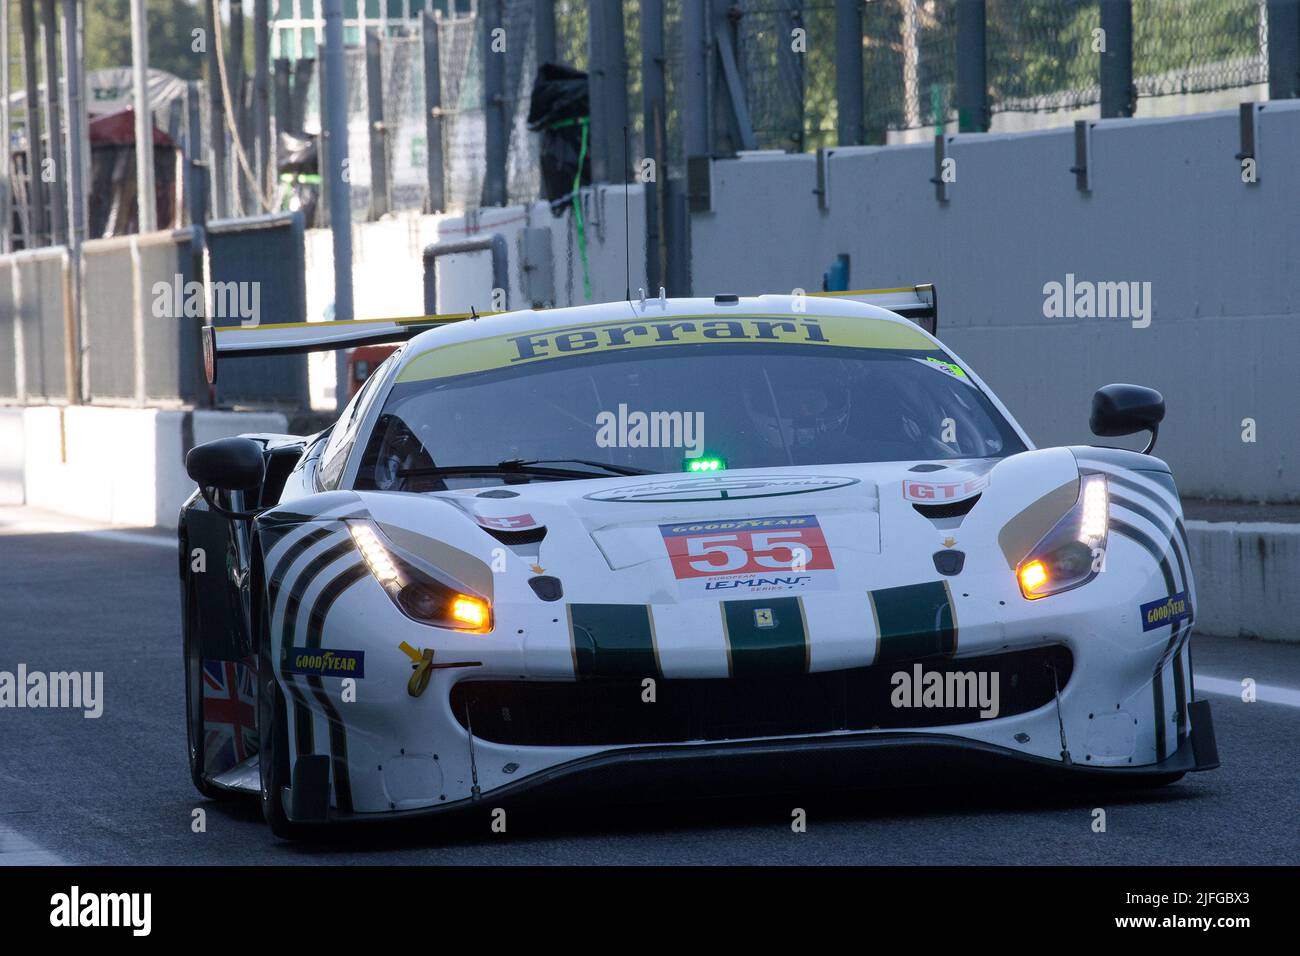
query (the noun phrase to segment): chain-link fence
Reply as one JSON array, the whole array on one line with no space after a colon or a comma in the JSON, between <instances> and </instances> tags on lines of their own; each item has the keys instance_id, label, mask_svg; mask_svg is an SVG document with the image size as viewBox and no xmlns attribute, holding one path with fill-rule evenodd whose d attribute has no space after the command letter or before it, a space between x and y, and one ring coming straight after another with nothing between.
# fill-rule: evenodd
<instances>
[{"instance_id":1,"label":"chain-link fence","mask_svg":"<svg viewBox=\"0 0 1300 956\"><path fill-rule=\"evenodd\" d=\"M1034 112L1077 109L1100 102L1099 80L1100 10L1096 0L988 0L986 20L987 68L991 112Z\"/></svg>"},{"instance_id":2,"label":"chain-link fence","mask_svg":"<svg viewBox=\"0 0 1300 956\"><path fill-rule=\"evenodd\" d=\"M955 2L946 0L876 0L863 5L866 141L883 142L887 130L912 129L946 123L955 115L956 47Z\"/></svg>"},{"instance_id":3,"label":"chain-link fence","mask_svg":"<svg viewBox=\"0 0 1300 956\"><path fill-rule=\"evenodd\" d=\"M1267 5L1261 0L1133 0L1133 39L1134 81L1139 96L1197 93L1244 87L1268 82Z\"/></svg>"},{"instance_id":4,"label":"chain-link fence","mask_svg":"<svg viewBox=\"0 0 1300 956\"><path fill-rule=\"evenodd\" d=\"M489 115L484 108L485 56L503 54L506 158L505 197L510 204L531 202L540 196L539 137L525 123L538 65L537 4L553 2L555 60L585 71L592 61L589 0L480 0L474 5L457 5L436 18L442 142L427 143L424 39L418 19L380 39L389 208L396 211L428 208L429 163L440 145L445 208L474 209L483 203ZM719 30L727 29L756 147L805 152L837 143L837 5L835 0L736 0L720 11L710 4L708 33L699 39L717 67ZM986 0L985 39L988 113L1048 114L1095 107L1100 99L1100 6L1097 0ZM958 0L861 0L863 141L886 142L892 133L954 127L957 114ZM1268 82L1267 4L1259 0L1132 0L1132 75L1138 98L1254 87ZM711 0L664 0L665 141L659 145L670 176L683 175L684 51L682 19L686 4ZM345 53L353 207L359 215L371 207L370 135L365 49L351 46ZM642 98L641 21L647 10L638 0L622 0L629 149L633 167L646 152ZM308 129L319 129L319 73L312 73L306 97ZM503 36L496 48L484 28L498 9ZM711 98L727 96L720 71L708 80Z\"/></svg>"}]
</instances>

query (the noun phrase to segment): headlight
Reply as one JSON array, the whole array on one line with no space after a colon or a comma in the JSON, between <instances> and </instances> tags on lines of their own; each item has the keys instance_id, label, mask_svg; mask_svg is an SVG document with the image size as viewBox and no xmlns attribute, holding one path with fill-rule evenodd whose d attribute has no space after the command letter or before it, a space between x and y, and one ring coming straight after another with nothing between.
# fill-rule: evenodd
<instances>
[{"instance_id":1,"label":"headlight","mask_svg":"<svg viewBox=\"0 0 1300 956\"><path fill-rule=\"evenodd\" d=\"M1108 491L1105 477L1101 475L1082 476L1078 499L1071 509L1034 547L1017 568L1017 578L1024 598L1033 600L1080 586L1091 580L1101 570L1107 540L1108 522Z\"/></svg>"},{"instance_id":2,"label":"headlight","mask_svg":"<svg viewBox=\"0 0 1300 956\"><path fill-rule=\"evenodd\" d=\"M382 536L372 523L365 521L349 522L350 532L372 575L402 612L416 622L440 627L485 633L493 629L490 602L478 595L467 593L460 584L441 571L402 550Z\"/></svg>"}]
</instances>

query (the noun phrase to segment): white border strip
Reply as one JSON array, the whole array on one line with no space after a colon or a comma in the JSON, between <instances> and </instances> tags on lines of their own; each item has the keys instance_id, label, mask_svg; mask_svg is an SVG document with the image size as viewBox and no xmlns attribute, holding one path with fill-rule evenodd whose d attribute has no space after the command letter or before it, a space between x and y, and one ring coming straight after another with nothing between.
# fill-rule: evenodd
<instances>
[{"instance_id":1,"label":"white border strip","mask_svg":"<svg viewBox=\"0 0 1300 956\"><path fill-rule=\"evenodd\" d=\"M1218 695L1234 697L1240 700L1243 688L1240 680L1196 674L1194 680L1196 690ZM1300 690L1274 685L1256 684L1255 689L1256 699L1261 702L1300 708Z\"/></svg>"}]
</instances>

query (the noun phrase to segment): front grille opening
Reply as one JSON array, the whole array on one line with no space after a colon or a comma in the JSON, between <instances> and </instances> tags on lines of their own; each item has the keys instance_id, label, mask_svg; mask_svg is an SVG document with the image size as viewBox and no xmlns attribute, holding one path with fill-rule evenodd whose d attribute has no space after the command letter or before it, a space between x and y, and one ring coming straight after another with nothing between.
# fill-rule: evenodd
<instances>
[{"instance_id":1,"label":"front grille opening","mask_svg":"<svg viewBox=\"0 0 1300 956\"><path fill-rule=\"evenodd\" d=\"M523 746L567 746L671 743L825 733L838 730L911 729L980 722L979 708L895 707L890 701L895 689L892 675L921 663L924 672L987 673L988 686L997 674L999 718L1024 713L1051 702L1054 694L1053 666L1063 691L1070 677L1073 657L1065 646L1051 645L1028 650L953 659L939 657L824 673L721 679L656 679L656 702L644 703L642 678L595 678L578 681L461 681L451 691L451 709L464 728L468 704L475 737L493 742Z\"/></svg>"},{"instance_id":2,"label":"front grille opening","mask_svg":"<svg viewBox=\"0 0 1300 956\"><path fill-rule=\"evenodd\" d=\"M918 513L927 518L934 519L958 517L964 516L969 513L980 498L980 493L958 502L936 504L924 504L914 503L913 507Z\"/></svg>"}]
</instances>

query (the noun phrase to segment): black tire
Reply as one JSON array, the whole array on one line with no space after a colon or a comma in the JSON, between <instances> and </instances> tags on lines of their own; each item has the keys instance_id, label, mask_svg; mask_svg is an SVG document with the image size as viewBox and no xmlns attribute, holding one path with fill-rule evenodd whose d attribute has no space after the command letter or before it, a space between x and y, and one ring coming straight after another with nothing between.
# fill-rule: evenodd
<instances>
[{"instance_id":1,"label":"black tire","mask_svg":"<svg viewBox=\"0 0 1300 956\"><path fill-rule=\"evenodd\" d=\"M1135 791L1149 789L1155 789L1168 786L1180 780L1185 776L1185 772L1175 772L1155 773L1129 776L1128 774L1105 778L1103 782L1106 789L1117 791Z\"/></svg>"},{"instance_id":2,"label":"black tire","mask_svg":"<svg viewBox=\"0 0 1300 956\"><path fill-rule=\"evenodd\" d=\"M295 840L309 836L311 825L296 824L290 820L284 807L283 792L291 783L287 710L285 698L274 675L269 628L260 582L256 577L253 582L258 601L254 624L257 643L258 665L258 688L257 719L259 743L260 798L263 815L273 834L280 839Z\"/></svg>"},{"instance_id":3,"label":"black tire","mask_svg":"<svg viewBox=\"0 0 1300 956\"><path fill-rule=\"evenodd\" d=\"M202 662L199 632L197 603L191 588L187 586L184 593L183 650L185 671L187 748L188 762L192 782L201 795L209 799L226 801L237 798L237 794L214 785L203 774L203 757L205 733L202 704Z\"/></svg>"}]
</instances>

